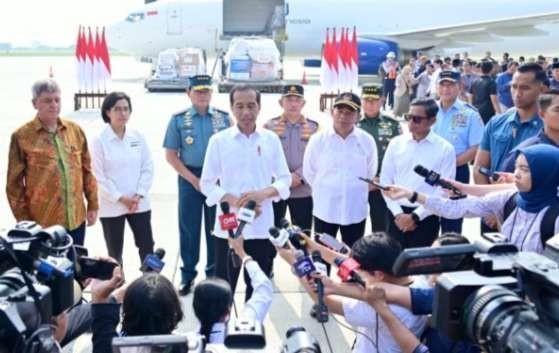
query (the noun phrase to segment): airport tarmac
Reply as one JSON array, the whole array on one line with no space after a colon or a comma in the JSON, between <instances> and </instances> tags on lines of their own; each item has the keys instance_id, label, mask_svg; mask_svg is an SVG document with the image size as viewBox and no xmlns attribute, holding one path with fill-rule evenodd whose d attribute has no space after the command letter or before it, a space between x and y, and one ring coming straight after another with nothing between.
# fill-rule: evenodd
<instances>
[{"instance_id":1,"label":"airport tarmac","mask_svg":"<svg viewBox=\"0 0 559 353\"><path fill-rule=\"evenodd\" d=\"M152 204L152 222L156 246L166 249L164 274L178 286L180 280L177 209L177 174L165 161L162 143L166 127L171 114L187 107L188 103L185 93L147 93L142 84L149 71L149 65L137 62L131 57L112 57L112 79L111 90L123 91L131 95L133 111L129 124L144 134L151 149L154 161L155 173L154 183L150 193ZM0 75L3 85L0 95L0 104L3 116L0 122L0 182L2 189L0 196L0 228L9 228L15 223L6 199L5 190L9 140L11 133L18 127L34 117L30 87L35 80L47 77L50 67L62 90L62 116L77 122L84 130L89 140L99 133L104 126L98 109L83 110L78 112L73 112L73 96L77 86L74 57L0 57ZM276 259L274 283L275 287L274 298L270 312L265 322L266 337L269 347L280 347L288 328L295 325L304 326L319 342L324 353L350 353L355 334L330 317L329 323L319 324L308 315L312 302L303 291L290 269L280 259ZM125 267L126 280L130 281L140 275L140 264L131 233L127 227L123 255ZM330 124L329 115L318 112L320 87L310 85L305 87L307 103L304 111L307 116L318 121L323 127ZM107 254L100 224L98 221L94 226L87 229L85 244L92 255ZM262 108L258 122L262 124L267 120L279 114L278 94L263 94L262 99ZM185 318L177 330L183 332L195 330L197 326L191 304L192 294L182 299ZM287 79L295 79L302 77L303 69L298 61L286 62ZM479 235L479 222L475 220L465 220L465 234L474 237ZM83 336L74 345L73 352L90 352L90 337ZM215 93L211 104L228 111L228 95ZM243 304L244 286L241 280L235 296L237 307ZM199 273L197 281L204 279L202 262L198 265ZM307 76L313 79L318 72L306 69ZM202 244L202 252L206 247ZM206 259L203 253L201 259Z\"/></svg>"}]
</instances>

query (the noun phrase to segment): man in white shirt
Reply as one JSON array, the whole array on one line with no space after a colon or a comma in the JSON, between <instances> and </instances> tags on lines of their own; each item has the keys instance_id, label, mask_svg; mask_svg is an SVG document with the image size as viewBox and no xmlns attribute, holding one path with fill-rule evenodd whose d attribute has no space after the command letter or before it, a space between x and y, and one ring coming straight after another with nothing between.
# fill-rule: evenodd
<instances>
[{"instance_id":1,"label":"man in white shirt","mask_svg":"<svg viewBox=\"0 0 559 353\"><path fill-rule=\"evenodd\" d=\"M442 178L454 179L456 170L456 158L453 146L443 138L434 133L431 129L436 120L436 116L439 108L433 99L416 99L411 104L409 114L405 115L410 133L398 136L391 141L386 151L380 176L381 185L402 185L426 194L443 194L443 190L438 187L429 185L421 176L414 172L415 166L420 165L427 169L440 174ZM389 235L396 238L404 248L430 246L439 233L439 218L423 207L416 203L416 199L394 201L389 198L385 197L388 207L392 214L388 227Z\"/></svg>"},{"instance_id":2,"label":"man in white shirt","mask_svg":"<svg viewBox=\"0 0 559 353\"><path fill-rule=\"evenodd\" d=\"M315 233L326 233L333 236L340 230L344 242L350 246L364 234L366 220L368 213L368 197L369 185L358 178L373 179L377 171L377 147L375 141L369 134L355 126L359 118L361 103L360 98L352 93L342 93L336 99L331 112L333 120L333 126L315 134L310 139L305 152L303 164L303 176L311 187L313 200L313 213L315 224Z\"/></svg>"},{"instance_id":3,"label":"man in white shirt","mask_svg":"<svg viewBox=\"0 0 559 353\"><path fill-rule=\"evenodd\" d=\"M289 198L289 190L292 179L283 152L281 143L276 134L268 130L256 127L256 120L260 110L260 93L247 85L234 86L230 93L231 110L236 119L237 125L213 135L209 142L200 181L202 193L207 197L206 203L210 206L225 202L229 204L232 212L245 205L250 200L255 201L260 214L252 223L245 226L243 233L246 251L259 265L262 270L269 276L272 262L272 246L268 239L268 229L274 225L272 201ZM216 276L227 280L234 291L240 270L240 268L234 268L228 255L227 231L222 230L217 221L214 233L216 237L215 242ZM247 284L246 299L250 298L252 291L248 278L245 274L245 283ZM221 209L217 209L217 216L221 215Z\"/></svg>"}]
</instances>

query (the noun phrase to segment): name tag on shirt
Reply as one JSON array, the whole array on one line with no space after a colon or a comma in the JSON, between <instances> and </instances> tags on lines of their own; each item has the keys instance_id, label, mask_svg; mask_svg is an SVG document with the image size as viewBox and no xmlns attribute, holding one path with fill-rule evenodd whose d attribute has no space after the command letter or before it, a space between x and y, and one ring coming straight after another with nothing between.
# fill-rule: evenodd
<instances>
[{"instance_id":1,"label":"name tag on shirt","mask_svg":"<svg viewBox=\"0 0 559 353\"><path fill-rule=\"evenodd\" d=\"M130 143L130 147L135 148L141 146L141 141L131 141Z\"/></svg>"}]
</instances>

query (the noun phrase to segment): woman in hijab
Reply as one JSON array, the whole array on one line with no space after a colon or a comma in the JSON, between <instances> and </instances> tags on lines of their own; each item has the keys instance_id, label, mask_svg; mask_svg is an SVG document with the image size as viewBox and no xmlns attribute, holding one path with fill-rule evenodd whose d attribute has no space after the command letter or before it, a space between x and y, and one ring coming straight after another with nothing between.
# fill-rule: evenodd
<instances>
[{"instance_id":1,"label":"woman in hijab","mask_svg":"<svg viewBox=\"0 0 559 353\"><path fill-rule=\"evenodd\" d=\"M482 197L469 197L464 199L454 200L433 196L426 196L398 186L390 186L390 190L386 191L384 195L393 199L407 198L411 200L416 200L434 213L445 218L454 219L465 217L482 217L490 215L496 215L501 225L501 233L507 237L508 241L514 244L522 251L533 251L539 253L543 252L545 239L540 235L540 226L545 214L550 207L556 207L559 202L558 190L559 184L559 149L548 145L534 145L519 150L515 166L515 183L516 189L492 192ZM506 206L511 198L514 198L515 209L506 217ZM559 233L559 218L555 220L554 234Z\"/></svg>"}]
</instances>

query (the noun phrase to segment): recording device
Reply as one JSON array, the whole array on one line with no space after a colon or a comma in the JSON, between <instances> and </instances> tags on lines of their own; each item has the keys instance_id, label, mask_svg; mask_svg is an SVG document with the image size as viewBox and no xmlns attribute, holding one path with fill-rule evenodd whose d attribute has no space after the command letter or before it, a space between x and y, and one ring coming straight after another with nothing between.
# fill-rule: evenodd
<instances>
[{"instance_id":1,"label":"recording device","mask_svg":"<svg viewBox=\"0 0 559 353\"><path fill-rule=\"evenodd\" d=\"M228 202L221 202L220 205L223 214L219 216L219 221L221 229L228 231L229 237L234 239L236 236L233 230L239 226L235 214L230 213L230 206ZM230 247L228 255L231 259L232 263L235 268L241 267L242 261L238 255Z\"/></svg>"},{"instance_id":2,"label":"recording device","mask_svg":"<svg viewBox=\"0 0 559 353\"><path fill-rule=\"evenodd\" d=\"M142 273L154 272L159 273L161 272L165 264L162 260L164 258L166 251L162 248L157 248L153 254L150 254L145 257L140 269Z\"/></svg>"},{"instance_id":3,"label":"recording device","mask_svg":"<svg viewBox=\"0 0 559 353\"><path fill-rule=\"evenodd\" d=\"M280 220L279 224L281 228L286 230L289 235L289 240L295 249L302 250L307 255L307 250L306 248L307 244L304 238L300 234L302 231L300 227L291 224L286 218Z\"/></svg>"},{"instance_id":4,"label":"recording device","mask_svg":"<svg viewBox=\"0 0 559 353\"><path fill-rule=\"evenodd\" d=\"M324 233L319 233L315 234L315 239L320 243L324 245L333 250L342 254L349 254L350 250L350 249L347 245L342 242L339 241L334 237L328 234Z\"/></svg>"},{"instance_id":5,"label":"recording device","mask_svg":"<svg viewBox=\"0 0 559 353\"><path fill-rule=\"evenodd\" d=\"M341 258L336 258L334 261L338 269L337 276L344 282L353 281L357 283L363 287L366 287L366 284L362 277L355 271L360 268L360 264L353 258L350 257L345 259Z\"/></svg>"},{"instance_id":6,"label":"recording device","mask_svg":"<svg viewBox=\"0 0 559 353\"><path fill-rule=\"evenodd\" d=\"M378 183L371 179L359 177L357 178L372 185L376 187L381 190L386 191L390 189L388 186L385 186Z\"/></svg>"},{"instance_id":7,"label":"recording device","mask_svg":"<svg viewBox=\"0 0 559 353\"><path fill-rule=\"evenodd\" d=\"M287 330L286 336L286 340L283 348L282 353L321 353L321 349L319 344L317 340L307 332L305 328L301 326L295 326Z\"/></svg>"},{"instance_id":8,"label":"recording device","mask_svg":"<svg viewBox=\"0 0 559 353\"><path fill-rule=\"evenodd\" d=\"M204 350L203 337L196 334L191 333L184 335L161 335L114 337L112 340L112 352L115 353L140 352L145 353L202 353Z\"/></svg>"},{"instance_id":9,"label":"recording device","mask_svg":"<svg viewBox=\"0 0 559 353\"><path fill-rule=\"evenodd\" d=\"M105 280L112 278L113 273L114 269L119 264L112 262L104 261L89 257L79 257L79 264L81 268L81 275L86 278L95 278Z\"/></svg>"},{"instance_id":10,"label":"recording device","mask_svg":"<svg viewBox=\"0 0 559 353\"><path fill-rule=\"evenodd\" d=\"M558 262L559 246L553 238L546 243L546 249L543 255L530 252L519 252L514 245L505 243L492 243L486 238L478 240L474 245L475 252L470 246L452 245L439 248L442 252L434 253L424 248L414 248L414 257L406 255L407 249L400 255L414 260L406 261L395 261L394 274L423 274L456 271L442 274L438 279L435 291L433 307L433 322L437 330L453 340L467 339L479 345L488 352L555 352L559 342L559 309L559 267Z\"/></svg>"},{"instance_id":11,"label":"recording device","mask_svg":"<svg viewBox=\"0 0 559 353\"><path fill-rule=\"evenodd\" d=\"M289 233L287 230L283 229L279 229L275 227L271 227L269 228L270 240L274 246L281 248L289 249L289 246L286 244L289 240Z\"/></svg>"},{"instance_id":12,"label":"recording device","mask_svg":"<svg viewBox=\"0 0 559 353\"><path fill-rule=\"evenodd\" d=\"M429 170L420 165L415 165L414 171L418 174L423 177L426 183L432 186L438 185L453 192L457 196L453 196L452 199L456 199L465 198L467 195L464 194L450 183L442 179L441 180L441 175L432 170Z\"/></svg>"},{"instance_id":13,"label":"recording device","mask_svg":"<svg viewBox=\"0 0 559 353\"><path fill-rule=\"evenodd\" d=\"M37 223L30 221L21 221L12 229L0 232L0 340L2 347L8 351L53 352L59 348L54 342L50 325L51 317L59 314L77 304L81 298L81 292L74 278L84 278L80 264L80 258L88 252L75 250L72 239L62 226L53 226L43 229ZM97 272L95 268L89 267L92 271Z\"/></svg>"},{"instance_id":14,"label":"recording device","mask_svg":"<svg viewBox=\"0 0 559 353\"><path fill-rule=\"evenodd\" d=\"M324 286L321 280L317 278L315 281L317 288L318 303L317 306L316 316L317 321L322 323L328 321L329 317L328 312L328 308L324 302ZM312 260L314 264L316 271L324 275L327 275L327 266L323 261L320 255L320 251L313 251L312 256Z\"/></svg>"},{"instance_id":15,"label":"recording device","mask_svg":"<svg viewBox=\"0 0 559 353\"><path fill-rule=\"evenodd\" d=\"M497 181L499 178L500 177L499 174L492 172L487 168L485 167L479 167L479 170L480 174L484 175L493 180L493 181Z\"/></svg>"},{"instance_id":16,"label":"recording device","mask_svg":"<svg viewBox=\"0 0 559 353\"><path fill-rule=\"evenodd\" d=\"M225 334L224 346L231 349L241 348L254 349L264 348L266 346L265 333L263 323L262 323L250 318L241 317L237 318L232 318L228 321Z\"/></svg>"},{"instance_id":17,"label":"recording device","mask_svg":"<svg viewBox=\"0 0 559 353\"><path fill-rule=\"evenodd\" d=\"M235 238L239 237L242 233L246 224L251 224L254 220L256 216L255 207L256 209L256 202L253 200L248 200L245 206L239 209L237 217L238 221L239 219L239 224L237 229L233 237Z\"/></svg>"},{"instance_id":18,"label":"recording device","mask_svg":"<svg viewBox=\"0 0 559 353\"><path fill-rule=\"evenodd\" d=\"M293 270L296 275L300 278L306 277L316 272L316 268L315 265L310 257L305 255L305 253L301 250L297 250L295 263L293 265Z\"/></svg>"}]
</instances>

